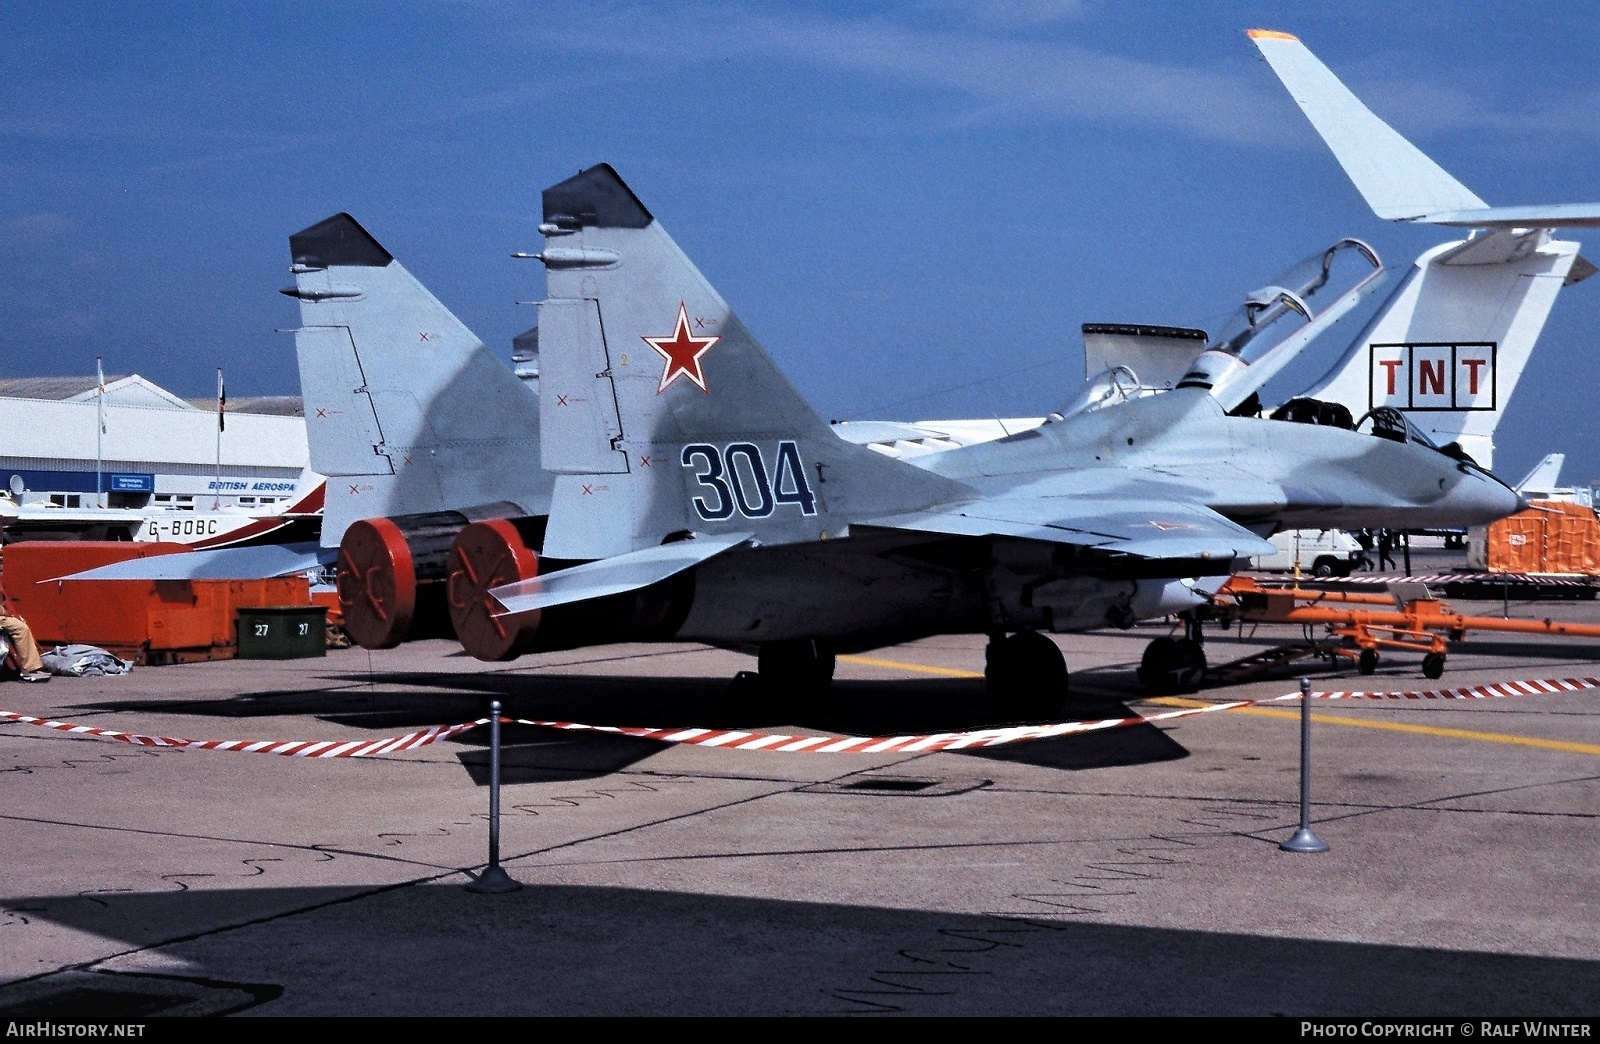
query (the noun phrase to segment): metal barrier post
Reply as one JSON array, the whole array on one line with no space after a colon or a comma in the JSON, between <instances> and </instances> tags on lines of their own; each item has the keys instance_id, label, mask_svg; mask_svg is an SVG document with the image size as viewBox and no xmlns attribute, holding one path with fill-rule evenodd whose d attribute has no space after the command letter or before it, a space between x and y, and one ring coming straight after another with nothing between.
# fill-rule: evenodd
<instances>
[{"instance_id":1,"label":"metal barrier post","mask_svg":"<svg viewBox=\"0 0 1600 1044\"><path fill-rule=\"evenodd\" d=\"M493 894L510 892L522 888L521 884L510 877L499 864L500 774L500 736L501 704L499 700L492 700L490 706L491 739L490 744L490 805L489 828L489 857L486 869L466 886L468 891Z\"/></svg>"},{"instance_id":2,"label":"metal barrier post","mask_svg":"<svg viewBox=\"0 0 1600 1044\"><path fill-rule=\"evenodd\" d=\"M1298 852L1321 852L1329 850L1330 846L1313 832L1309 824L1310 750L1310 683L1308 679L1301 679L1300 686L1302 700L1300 742L1300 826L1292 838L1280 844L1280 850Z\"/></svg>"}]
</instances>

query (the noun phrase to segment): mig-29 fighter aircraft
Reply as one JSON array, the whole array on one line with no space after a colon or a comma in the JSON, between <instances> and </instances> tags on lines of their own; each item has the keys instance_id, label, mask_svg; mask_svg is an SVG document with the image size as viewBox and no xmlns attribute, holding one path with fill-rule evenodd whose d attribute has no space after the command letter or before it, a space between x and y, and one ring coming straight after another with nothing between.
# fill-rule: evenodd
<instances>
[{"instance_id":1,"label":"mig-29 fighter aircraft","mask_svg":"<svg viewBox=\"0 0 1600 1044\"><path fill-rule=\"evenodd\" d=\"M353 219L339 214L290 237L302 324L296 332L313 465L330 479L321 560L338 544L339 586L350 636L369 649L451 632L480 660L506 660L527 651L634 640L695 640L756 651L764 680L807 692L823 688L837 655L942 632L990 633L988 680L998 713L1008 718L1050 717L1066 694L1066 664L1048 633L1127 625L1201 604L1193 578L1220 577L1267 546L1259 534L1297 525L1468 525L1515 511L1518 497L1481 469L1437 451L1395 414L1379 412L1363 432L1226 414L1226 405L1249 391L1228 360L1213 358L1197 384L1127 401L1089 394L1039 429L908 464L842 439L806 405L707 282L610 168L598 166L544 194L548 299L541 305L539 394L495 361L479 341ZM1205 662L1195 637L1151 642L1140 676L1196 679ZM238 574L219 552L174 563L191 576Z\"/></svg>"},{"instance_id":2,"label":"mig-29 fighter aircraft","mask_svg":"<svg viewBox=\"0 0 1600 1044\"><path fill-rule=\"evenodd\" d=\"M1064 692L1065 666L1055 644L1037 633L1119 625L1197 605L1191 578L1223 575L1271 529L1296 525L1432 525L1513 511L1516 497L1471 464L1439 455L1393 410L1378 410L1359 434L1222 414L1253 386L1215 352L1179 400L1164 407L1087 394L1048 424L946 462L884 468L825 429L616 175L602 166L545 193L550 298L541 309L543 408L447 310L345 214L291 236L303 325L297 333L314 465L332 476L324 543L340 542L341 589L357 641L379 648L435 628L489 661L537 649L646 638L696 639L758 651L763 674L807 689L826 683L835 654L952 629L991 633L990 686L1007 715L1043 717ZM1194 638L1152 642L1140 677L1194 678L1205 661ZM632 307L655 296L675 304L666 320L645 317ZM1258 316L1288 300L1247 301ZM1435 487L1389 480L1436 474ZM720 360L740 356L725 378Z\"/></svg>"},{"instance_id":3,"label":"mig-29 fighter aircraft","mask_svg":"<svg viewBox=\"0 0 1600 1044\"><path fill-rule=\"evenodd\" d=\"M648 636L758 650L761 674L818 690L831 678L834 656L940 633L987 633L990 694L1003 714L1036 718L1052 714L1068 687L1064 658L1045 634L1127 624L1196 604L1184 578L1227 575L1239 559L1271 549L1260 534L1300 526L1457 526L1503 517L1521 505L1516 493L1473 463L1441 452L1394 410L1377 410L1360 430L1229 415L1209 387L1193 386L1079 412L995 441L899 462L840 438L800 397L738 318L612 168L600 164L545 191L543 198L548 299L539 305L542 468L556 477L540 554L571 566L487 588L489 618L533 644L544 617L604 602L633 609L580 636L583 645ZM1155 656L1177 662L1199 653L1170 639Z\"/></svg>"}]
</instances>

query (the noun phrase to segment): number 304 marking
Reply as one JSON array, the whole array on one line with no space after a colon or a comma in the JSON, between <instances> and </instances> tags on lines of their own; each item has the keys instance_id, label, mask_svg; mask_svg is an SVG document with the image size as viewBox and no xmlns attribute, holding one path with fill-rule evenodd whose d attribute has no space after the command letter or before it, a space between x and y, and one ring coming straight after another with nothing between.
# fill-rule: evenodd
<instances>
[{"instance_id":1,"label":"number 304 marking","mask_svg":"<svg viewBox=\"0 0 1600 1044\"><path fill-rule=\"evenodd\" d=\"M734 442L721 449L709 444L692 444L684 446L681 456L682 466L696 469L695 480L715 497L701 496L693 498L694 509L702 519L709 521L726 520L736 512L748 518L768 518L781 504L797 505L804 516L816 515L815 496L810 487L795 442L786 440L778 444L775 471L769 472L760 448L749 442Z\"/></svg>"}]
</instances>

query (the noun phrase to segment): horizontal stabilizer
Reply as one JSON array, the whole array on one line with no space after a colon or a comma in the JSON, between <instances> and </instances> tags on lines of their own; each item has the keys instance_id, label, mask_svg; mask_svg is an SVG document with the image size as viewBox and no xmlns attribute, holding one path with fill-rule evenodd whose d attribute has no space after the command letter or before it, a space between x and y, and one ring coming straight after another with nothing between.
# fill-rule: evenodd
<instances>
[{"instance_id":1,"label":"horizontal stabilizer","mask_svg":"<svg viewBox=\"0 0 1600 1044\"><path fill-rule=\"evenodd\" d=\"M1082 546L1153 559L1194 558L1225 560L1274 553L1274 545L1202 505L1168 501L1109 498L1058 497L1037 499L1006 498L974 502L955 507L869 520L866 525L965 536L1006 536Z\"/></svg>"},{"instance_id":2,"label":"horizontal stabilizer","mask_svg":"<svg viewBox=\"0 0 1600 1044\"><path fill-rule=\"evenodd\" d=\"M193 551L125 561L54 579L66 580L252 580L308 573L334 563L338 548L322 548L313 542Z\"/></svg>"},{"instance_id":3,"label":"horizontal stabilizer","mask_svg":"<svg viewBox=\"0 0 1600 1044\"><path fill-rule=\"evenodd\" d=\"M1367 107L1293 35L1265 30L1249 30L1250 37L1378 217L1390 220L1436 220L1425 215L1489 209L1486 203L1367 108Z\"/></svg>"},{"instance_id":4,"label":"horizontal stabilizer","mask_svg":"<svg viewBox=\"0 0 1600 1044\"><path fill-rule=\"evenodd\" d=\"M1533 205L1502 207L1489 207L1473 210L1446 211L1424 215L1414 219L1421 222L1451 226L1475 228L1549 228L1600 227L1600 203L1577 203L1573 204Z\"/></svg>"},{"instance_id":5,"label":"horizontal stabilizer","mask_svg":"<svg viewBox=\"0 0 1600 1044\"><path fill-rule=\"evenodd\" d=\"M749 532L701 537L643 549L565 569L542 577L496 588L490 592L506 609L497 615L510 615L637 590L668 578L749 540Z\"/></svg>"}]
</instances>

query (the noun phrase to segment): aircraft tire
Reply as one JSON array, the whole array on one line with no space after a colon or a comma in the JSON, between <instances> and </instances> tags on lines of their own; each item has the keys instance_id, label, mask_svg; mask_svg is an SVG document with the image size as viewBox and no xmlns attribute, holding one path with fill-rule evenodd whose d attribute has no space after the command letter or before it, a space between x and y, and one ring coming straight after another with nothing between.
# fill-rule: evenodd
<instances>
[{"instance_id":1,"label":"aircraft tire","mask_svg":"<svg viewBox=\"0 0 1600 1044\"><path fill-rule=\"evenodd\" d=\"M771 693L783 696L807 697L823 695L830 688L836 665L836 655L821 648L817 641L810 639L796 639L777 642L764 643L758 651L758 672L764 687Z\"/></svg>"},{"instance_id":2,"label":"aircraft tire","mask_svg":"<svg viewBox=\"0 0 1600 1044\"><path fill-rule=\"evenodd\" d=\"M1191 693L1197 691L1203 682L1207 666L1203 648L1196 640L1161 637L1151 641L1144 653L1137 675L1142 686L1151 692L1160 694Z\"/></svg>"},{"instance_id":3,"label":"aircraft tire","mask_svg":"<svg viewBox=\"0 0 1600 1044\"><path fill-rule=\"evenodd\" d=\"M1008 722L1040 722L1057 720L1062 712L1069 691L1069 673L1060 648L1047 636L1036 631L1021 631L1009 636L991 639L987 647L985 678L988 697L992 710L1002 720Z\"/></svg>"}]
</instances>

